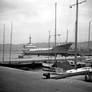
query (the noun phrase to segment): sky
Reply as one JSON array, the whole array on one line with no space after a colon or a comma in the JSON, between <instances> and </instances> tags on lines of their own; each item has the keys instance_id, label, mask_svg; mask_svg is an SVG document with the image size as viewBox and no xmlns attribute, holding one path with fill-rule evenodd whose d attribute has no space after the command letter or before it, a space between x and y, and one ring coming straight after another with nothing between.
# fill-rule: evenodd
<instances>
[{"instance_id":1,"label":"sky","mask_svg":"<svg viewBox=\"0 0 92 92\"><path fill-rule=\"evenodd\" d=\"M0 43L3 43L3 36L4 24L5 26L5 43L10 43L11 23L12 25L12 43L15 44L27 43L29 41L29 37L31 34L32 39L32 43L41 42L48 42L49 32L49 30L51 35L52 35L50 40L53 42L54 41L54 37L55 25L55 2L57 2L57 11L56 16L57 14L57 25L56 30L57 28L57 34L61 34L61 36L57 36L57 42L64 42L66 41L66 37L67 31L68 29L68 41L74 41L75 33L75 28L76 10L76 6L73 6L71 9L69 6L76 3L76 0L0 0ZM86 0L88 1L79 5L79 10L78 25L78 41L86 41L88 40L88 36L89 22L90 21L92 20L92 0ZM79 2L83 1L84 0L79 0ZM91 25L91 29L92 31L92 23ZM92 32L91 31L90 35L92 34ZM92 40L92 36L90 39Z\"/></svg>"}]
</instances>

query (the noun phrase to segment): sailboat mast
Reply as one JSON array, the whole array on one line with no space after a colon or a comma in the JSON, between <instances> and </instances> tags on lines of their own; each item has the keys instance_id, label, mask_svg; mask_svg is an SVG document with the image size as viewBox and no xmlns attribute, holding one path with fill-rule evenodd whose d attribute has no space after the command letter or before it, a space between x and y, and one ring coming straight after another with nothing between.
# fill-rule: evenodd
<instances>
[{"instance_id":1,"label":"sailboat mast","mask_svg":"<svg viewBox=\"0 0 92 92\"><path fill-rule=\"evenodd\" d=\"M31 40L32 38L30 34L29 40L29 44L31 44Z\"/></svg>"},{"instance_id":2,"label":"sailboat mast","mask_svg":"<svg viewBox=\"0 0 92 92\"><path fill-rule=\"evenodd\" d=\"M12 44L12 22L11 24L11 28L10 39L10 53L9 60L11 64L11 56Z\"/></svg>"},{"instance_id":3,"label":"sailboat mast","mask_svg":"<svg viewBox=\"0 0 92 92\"><path fill-rule=\"evenodd\" d=\"M57 38L56 40L57 31L56 33L57 29L57 2L55 2L55 48L56 46L56 42Z\"/></svg>"},{"instance_id":4,"label":"sailboat mast","mask_svg":"<svg viewBox=\"0 0 92 92\"><path fill-rule=\"evenodd\" d=\"M48 44L49 50L50 48L50 30L49 33Z\"/></svg>"},{"instance_id":5,"label":"sailboat mast","mask_svg":"<svg viewBox=\"0 0 92 92\"><path fill-rule=\"evenodd\" d=\"M68 28L67 30L66 39L66 44L68 41Z\"/></svg>"},{"instance_id":6,"label":"sailboat mast","mask_svg":"<svg viewBox=\"0 0 92 92\"><path fill-rule=\"evenodd\" d=\"M75 28L75 70L77 67L77 40L78 28L78 0L76 0L76 15Z\"/></svg>"},{"instance_id":7,"label":"sailboat mast","mask_svg":"<svg viewBox=\"0 0 92 92\"><path fill-rule=\"evenodd\" d=\"M89 26L88 37L88 52L90 55L89 51L90 53L90 31L91 21L89 21ZM89 55L88 56L89 58Z\"/></svg>"},{"instance_id":8,"label":"sailboat mast","mask_svg":"<svg viewBox=\"0 0 92 92\"><path fill-rule=\"evenodd\" d=\"M56 38L57 34L56 30L57 32L57 2L55 2L55 46L56 48L56 43L57 39ZM56 51L55 53L55 63L56 61Z\"/></svg>"},{"instance_id":9,"label":"sailboat mast","mask_svg":"<svg viewBox=\"0 0 92 92\"><path fill-rule=\"evenodd\" d=\"M49 48L48 52L49 52L48 56L48 60L49 60L50 50L50 30L49 32L48 43L48 48Z\"/></svg>"},{"instance_id":10,"label":"sailboat mast","mask_svg":"<svg viewBox=\"0 0 92 92\"><path fill-rule=\"evenodd\" d=\"M5 47L4 49L5 45L5 23L4 25L3 36L3 55L2 60L4 63L4 51Z\"/></svg>"}]
</instances>

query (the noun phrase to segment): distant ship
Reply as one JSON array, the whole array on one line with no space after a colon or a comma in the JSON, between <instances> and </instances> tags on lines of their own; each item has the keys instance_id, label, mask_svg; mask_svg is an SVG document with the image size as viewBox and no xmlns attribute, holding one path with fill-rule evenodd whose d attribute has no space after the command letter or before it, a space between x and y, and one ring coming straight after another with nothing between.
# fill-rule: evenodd
<instances>
[{"instance_id":1,"label":"distant ship","mask_svg":"<svg viewBox=\"0 0 92 92\"><path fill-rule=\"evenodd\" d=\"M42 55L53 55L58 54L65 55L69 49L72 44L73 43L67 43L60 45L55 46L57 47L49 48L39 48L35 46L31 43L31 38L30 36L29 42L26 46L25 44L23 50L23 55L39 55L37 56Z\"/></svg>"}]
</instances>

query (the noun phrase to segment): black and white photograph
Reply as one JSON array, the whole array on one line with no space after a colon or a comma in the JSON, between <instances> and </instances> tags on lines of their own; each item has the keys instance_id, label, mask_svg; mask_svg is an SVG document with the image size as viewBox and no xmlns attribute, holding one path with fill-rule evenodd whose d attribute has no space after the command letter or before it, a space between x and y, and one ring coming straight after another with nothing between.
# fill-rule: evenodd
<instances>
[{"instance_id":1,"label":"black and white photograph","mask_svg":"<svg viewBox=\"0 0 92 92\"><path fill-rule=\"evenodd\" d=\"M0 92L92 92L92 0L0 0Z\"/></svg>"}]
</instances>

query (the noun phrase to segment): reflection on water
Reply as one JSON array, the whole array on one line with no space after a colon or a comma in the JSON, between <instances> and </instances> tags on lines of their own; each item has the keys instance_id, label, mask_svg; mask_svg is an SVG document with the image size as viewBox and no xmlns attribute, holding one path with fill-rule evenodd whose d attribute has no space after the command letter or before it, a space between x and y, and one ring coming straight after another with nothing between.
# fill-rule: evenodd
<instances>
[{"instance_id":1,"label":"reflection on water","mask_svg":"<svg viewBox=\"0 0 92 92\"><path fill-rule=\"evenodd\" d=\"M18 56L21 55L22 52L16 51L12 51L11 54L11 61L25 60L29 59L27 60L31 59L29 60L36 60L49 59L47 58L51 59L55 59L54 58L53 56L47 57L49 56L38 56L34 55L36 56L32 55L33 56L29 55L27 57L27 55L22 58L24 59L19 59ZM4 56L4 60L7 61L9 61L9 56L10 58L9 53L10 52L5 52ZM0 51L0 61L2 61L3 55L2 51L1 53ZM61 56L58 56L57 59L60 58L61 58ZM62 57L64 59L66 57Z\"/></svg>"},{"instance_id":2,"label":"reflection on water","mask_svg":"<svg viewBox=\"0 0 92 92\"><path fill-rule=\"evenodd\" d=\"M21 55L22 52L20 51L12 51L11 54L11 61L15 61L26 60L36 60L49 59L47 58L52 59L54 59L54 56L48 56L50 57L46 56L33 56L35 55L30 56L32 55L24 56L23 59L19 59L18 56ZM9 55L10 52L9 51L5 51L4 56L4 61L9 61L10 53ZM0 60L1 62L3 57L3 53L4 52L0 51ZM63 57L59 55L58 54L57 59L65 59L65 57ZM70 58L68 59L73 58L75 57L69 57L71 56L67 57L67 59ZM91 56L90 58L92 58Z\"/></svg>"},{"instance_id":3,"label":"reflection on water","mask_svg":"<svg viewBox=\"0 0 92 92\"><path fill-rule=\"evenodd\" d=\"M12 51L11 54L11 60L14 60L18 58L18 55L22 52L16 51ZM5 51L4 54L4 59L5 61L9 61L10 53L9 55L10 52L9 51ZM3 56L3 52L1 50L0 52L0 61L2 61Z\"/></svg>"},{"instance_id":4,"label":"reflection on water","mask_svg":"<svg viewBox=\"0 0 92 92\"><path fill-rule=\"evenodd\" d=\"M48 56L37 56L31 55L33 56L29 55L27 57L27 55L22 58L24 59L20 59L17 57L23 53L19 51L12 51L11 54L11 61L25 60L30 60L28 59L32 60L36 59L35 60L45 59L49 59L48 58ZM9 53L11 52L7 51L4 53L4 61L9 61L10 54ZM3 52L0 51L0 61L2 61L3 56ZM49 57L51 59L52 58L53 59L55 57Z\"/></svg>"}]
</instances>

